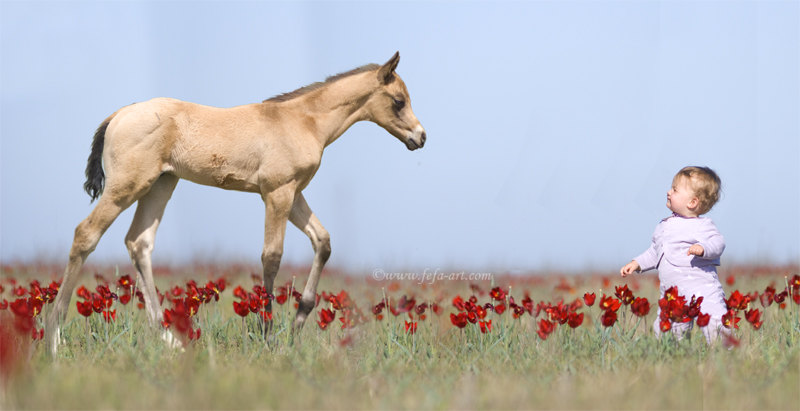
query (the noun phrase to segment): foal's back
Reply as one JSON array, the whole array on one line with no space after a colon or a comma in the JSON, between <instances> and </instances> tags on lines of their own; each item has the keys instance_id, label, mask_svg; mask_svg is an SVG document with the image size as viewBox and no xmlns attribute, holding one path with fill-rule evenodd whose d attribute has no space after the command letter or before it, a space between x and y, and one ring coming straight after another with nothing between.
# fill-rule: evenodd
<instances>
[{"instance_id":1,"label":"foal's back","mask_svg":"<svg viewBox=\"0 0 800 411\"><path fill-rule=\"evenodd\" d=\"M294 142L282 141L286 126L277 121L281 116L275 116L276 104L261 103L225 108L219 108L168 98L156 98L148 101L127 106L115 114L108 128L104 160L111 181L116 170L148 174L154 169L159 173L168 173L201 184L241 191L259 192L265 180L285 180L295 173L296 156L292 155ZM119 176L120 180L131 176Z\"/></svg>"}]
</instances>

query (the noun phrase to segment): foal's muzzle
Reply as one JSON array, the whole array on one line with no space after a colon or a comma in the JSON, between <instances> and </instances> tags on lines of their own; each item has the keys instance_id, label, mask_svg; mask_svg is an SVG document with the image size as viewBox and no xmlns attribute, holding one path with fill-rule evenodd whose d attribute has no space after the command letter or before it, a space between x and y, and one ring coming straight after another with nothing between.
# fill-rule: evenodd
<instances>
[{"instance_id":1,"label":"foal's muzzle","mask_svg":"<svg viewBox=\"0 0 800 411\"><path fill-rule=\"evenodd\" d=\"M412 151L423 147L425 143L427 138L425 130L423 129L421 125L418 125L405 142L408 149Z\"/></svg>"}]
</instances>

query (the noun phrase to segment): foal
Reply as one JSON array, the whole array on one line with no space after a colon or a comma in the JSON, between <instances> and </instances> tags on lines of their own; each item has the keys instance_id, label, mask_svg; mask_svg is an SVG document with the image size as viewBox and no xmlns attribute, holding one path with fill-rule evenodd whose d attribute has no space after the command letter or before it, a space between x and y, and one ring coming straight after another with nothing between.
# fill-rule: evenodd
<instances>
[{"instance_id":1,"label":"foal","mask_svg":"<svg viewBox=\"0 0 800 411\"><path fill-rule=\"evenodd\" d=\"M319 168L323 150L357 121L372 121L403 142L410 151L422 148L427 135L412 110L407 88L395 71L399 61L398 52L384 65L367 65L259 103L227 108L217 108L166 98L158 98L124 107L103 121L95 134L86 170L87 180L84 187L93 200L99 197L99 201L88 217L77 226L60 290L46 322L46 342L54 356L60 339L60 324L64 321L81 268L103 234L121 212L138 200L135 214L125 242L142 287L149 321L153 327L160 327L162 314L153 279L151 260L155 236L167 202L180 179L217 187L261 194L266 210L264 245L262 255L264 288L271 291L281 261L287 219L310 238L315 253L309 276L292 327L293 333L300 330L315 304L316 291L321 271L331 252L329 235L306 202L302 193ZM168 333L163 336L171 341L173 336Z\"/></svg>"}]
</instances>

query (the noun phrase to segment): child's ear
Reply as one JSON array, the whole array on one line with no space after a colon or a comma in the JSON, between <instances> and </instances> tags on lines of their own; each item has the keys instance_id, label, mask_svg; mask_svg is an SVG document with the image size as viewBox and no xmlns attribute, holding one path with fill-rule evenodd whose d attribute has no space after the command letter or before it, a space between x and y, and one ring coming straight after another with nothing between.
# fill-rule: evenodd
<instances>
[{"instance_id":1,"label":"child's ear","mask_svg":"<svg viewBox=\"0 0 800 411\"><path fill-rule=\"evenodd\" d=\"M693 197L689 202L687 205L689 209L693 210L697 208L699 205L699 200L697 197Z\"/></svg>"}]
</instances>

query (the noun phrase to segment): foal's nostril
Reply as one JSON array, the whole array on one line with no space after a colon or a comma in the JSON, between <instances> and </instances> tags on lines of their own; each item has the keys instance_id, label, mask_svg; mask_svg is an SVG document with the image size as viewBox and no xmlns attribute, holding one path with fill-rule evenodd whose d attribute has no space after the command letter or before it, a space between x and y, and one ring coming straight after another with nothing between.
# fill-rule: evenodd
<instances>
[{"instance_id":1,"label":"foal's nostril","mask_svg":"<svg viewBox=\"0 0 800 411\"><path fill-rule=\"evenodd\" d=\"M426 132L423 131L421 135L421 142L424 144L426 141Z\"/></svg>"}]
</instances>

